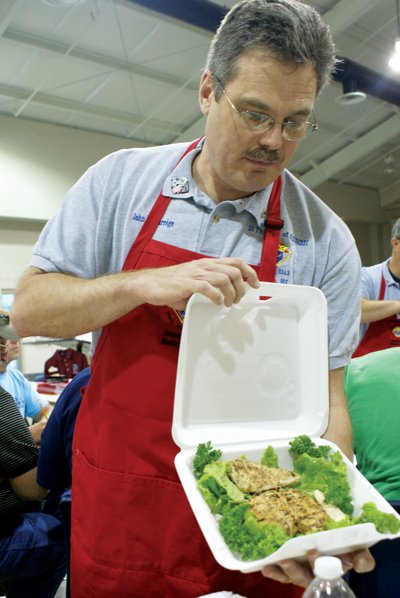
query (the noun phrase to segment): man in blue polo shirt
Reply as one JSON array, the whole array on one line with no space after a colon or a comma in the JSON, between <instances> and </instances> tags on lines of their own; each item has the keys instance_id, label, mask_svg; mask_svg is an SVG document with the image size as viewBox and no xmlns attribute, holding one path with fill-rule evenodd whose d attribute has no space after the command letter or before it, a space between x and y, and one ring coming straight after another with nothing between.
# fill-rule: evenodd
<instances>
[{"instance_id":1,"label":"man in blue polo shirt","mask_svg":"<svg viewBox=\"0 0 400 598\"><path fill-rule=\"evenodd\" d=\"M360 293L361 297L361 312L360 343L352 357L359 357L369 353L395 347L400 347L400 217L393 225L391 235L391 242L392 252L390 258L381 263L368 267L362 268Z\"/></svg>"}]
</instances>

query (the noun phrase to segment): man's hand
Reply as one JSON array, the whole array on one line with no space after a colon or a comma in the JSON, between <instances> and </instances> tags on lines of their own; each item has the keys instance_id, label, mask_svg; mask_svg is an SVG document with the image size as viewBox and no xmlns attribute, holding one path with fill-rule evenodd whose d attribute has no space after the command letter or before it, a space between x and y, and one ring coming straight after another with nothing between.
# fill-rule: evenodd
<instances>
[{"instance_id":1,"label":"man's hand","mask_svg":"<svg viewBox=\"0 0 400 598\"><path fill-rule=\"evenodd\" d=\"M176 309L184 309L190 296L197 292L209 297L214 303L229 306L239 301L245 293L246 284L258 289L259 281L255 270L239 258L203 258L198 260L172 266L149 269L126 271L120 273L107 275L92 279L83 279L68 274L56 273L46 273L36 268L29 268L19 282L11 312L12 325L21 337L30 336L71 337L98 329L125 315L137 307L146 303L157 306L170 306Z\"/></svg>"},{"instance_id":2,"label":"man's hand","mask_svg":"<svg viewBox=\"0 0 400 598\"><path fill-rule=\"evenodd\" d=\"M39 421L40 422L34 423L29 427L29 429L33 437L35 444L39 445L40 443L42 433L46 425L47 421L44 418Z\"/></svg>"},{"instance_id":3,"label":"man's hand","mask_svg":"<svg viewBox=\"0 0 400 598\"><path fill-rule=\"evenodd\" d=\"M167 305L176 309L184 309L191 295L197 292L207 297L218 306L224 304L227 308L239 302L246 290L246 282L253 288L259 288L259 281L255 270L239 258L205 258L164 268L146 270L137 270L134 282L137 292L142 298L142 302L154 305Z\"/></svg>"},{"instance_id":4,"label":"man's hand","mask_svg":"<svg viewBox=\"0 0 400 598\"><path fill-rule=\"evenodd\" d=\"M275 565L269 565L263 568L261 572L266 577L282 583L289 583L306 588L311 582L314 577L313 570L315 559L320 555L317 550L312 550L307 553L308 563L302 563L293 559L284 560ZM374 570L375 562L370 552L367 549L349 553L338 555L342 562L344 574L353 569L358 573L366 573Z\"/></svg>"}]
</instances>

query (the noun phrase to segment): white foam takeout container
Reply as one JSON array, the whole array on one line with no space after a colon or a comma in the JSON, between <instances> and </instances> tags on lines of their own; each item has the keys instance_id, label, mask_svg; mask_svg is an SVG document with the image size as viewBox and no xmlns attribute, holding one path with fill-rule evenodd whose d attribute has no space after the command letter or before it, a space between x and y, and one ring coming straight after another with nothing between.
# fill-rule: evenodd
<instances>
[{"instance_id":1,"label":"white foam takeout container","mask_svg":"<svg viewBox=\"0 0 400 598\"><path fill-rule=\"evenodd\" d=\"M328 388L327 311L325 296L315 287L262 283L258 290L249 288L240 303L229 308L215 305L205 297L196 294L189 301L185 316L178 363L172 433L175 442L181 449L175 460L176 469L200 528L217 562L227 569L249 572L261 570L263 566L288 558L303 559L309 549L317 549L323 554L333 555L369 547L383 539L400 537L400 533L395 535L381 534L369 523L292 538L273 554L257 561L244 561L230 551L219 532L217 521L198 490L192 468L192 461L199 443L211 441L213 448L222 450L222 459L233 459L243 455L258 462L266 447L271 444L277 452L280 466L293 470L288 441L300 434L308 434L317 445L328 444L335 450L339 450L337 446L320 438L327 426L329 405ZM374 502L380 510L397 516L396 512L342 453L346 463L356 516L365 502Z\"/></svg>"}]
</instances>

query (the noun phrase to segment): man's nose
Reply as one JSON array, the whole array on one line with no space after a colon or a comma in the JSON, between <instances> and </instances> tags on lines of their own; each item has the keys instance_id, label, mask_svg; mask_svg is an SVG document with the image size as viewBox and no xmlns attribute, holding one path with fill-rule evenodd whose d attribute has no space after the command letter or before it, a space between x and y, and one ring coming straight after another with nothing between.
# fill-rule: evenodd
<instances>
[{"instance_id":1,"label":"man's nose","mask_svg":"<svg viewBox=\"0 0 400 598\"><path fill-rule=\"evenodd\" d=\"M282 130L282 124L278 123L274 123L274 124L270 129L259 134L259 144L267 147L270 149L277 149L281 148L283 143Z\"/></svg>"}]
</instances>

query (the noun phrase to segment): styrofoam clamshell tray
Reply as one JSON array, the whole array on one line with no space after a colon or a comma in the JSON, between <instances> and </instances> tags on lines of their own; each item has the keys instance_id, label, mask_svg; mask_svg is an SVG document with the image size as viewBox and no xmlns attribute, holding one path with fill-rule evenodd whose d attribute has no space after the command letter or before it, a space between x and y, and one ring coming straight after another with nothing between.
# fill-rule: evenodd
<instances>
[{"instance_id":1,"label":"styrofoam clamshell tray","mask_svg":"<svg viewBox=\"0 0 400 598\"><path fill-rule=\"evenodd\" d=\"M287 558L305 559L308 550L316 549L323 554L334 555L369 547L381 540L400 536L378 533L373 524L363 524L301 536L289 540L278 550L264 559L253 561L244 561L230 551L219 532L217 518L212 513L198 490L191 466L198 444L211 441L213 447L222 451L222 459L233 459L245 455L248 459L258 462L266 447L271 444L277 453L280 467L294 469L288 449L290 440L300 434L308 434L317 445L326 444L339 451L337 446L321 438L327 426L329 406L328 386L327 313L326 301L322 293L314 287L262 283L259 289L249 289L241 301L230 308L217 306L201 295L194 295L189 301L185 316L178 363L172 432L174 440L181 449L175 460L175 466L193 512L216 561L227 569L252 572ZM342 453L346 465L356 517L365 502L374 502L380 510L398 516L396 512Z\"/></svg>"}]
</instances>

